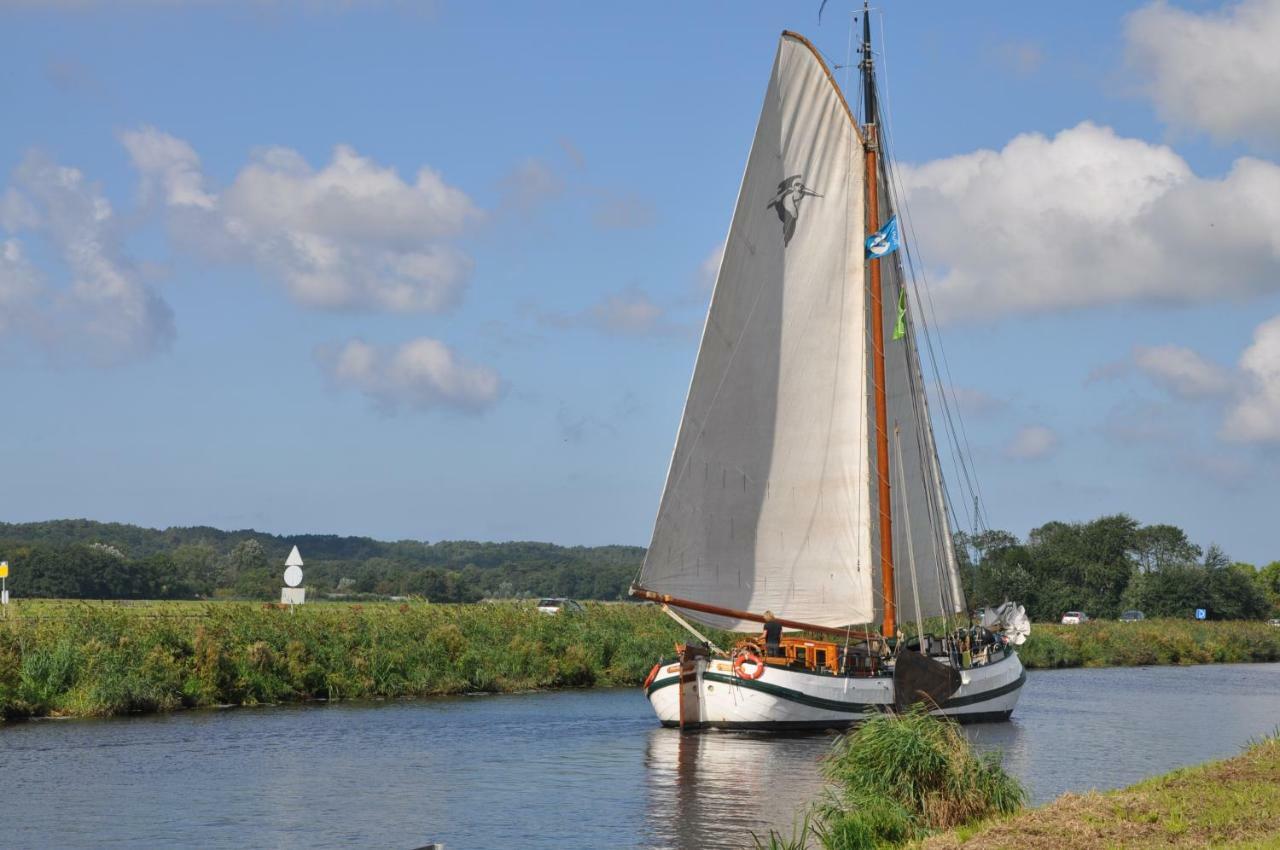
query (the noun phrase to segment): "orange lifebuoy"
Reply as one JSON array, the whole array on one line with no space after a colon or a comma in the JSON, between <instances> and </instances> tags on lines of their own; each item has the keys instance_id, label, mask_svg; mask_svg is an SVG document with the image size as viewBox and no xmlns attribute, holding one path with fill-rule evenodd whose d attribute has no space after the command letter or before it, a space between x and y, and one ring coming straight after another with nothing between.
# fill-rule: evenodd
<instances>
[{"instance_id":1,"label":"orange lifebuoy","mask_svg":"<svg viewBox=\"0 0 1280 850\"><path fill-rule=\"evenodd\" d=\"M732 668L735 674L741 678L755 680L761 677L765 669L764 662L758 653L751 649L743 649L735 653L732 662ZM755 673L748 673L743 669L745 664L755 664Z\"/></svg>"},{"instance_id":2,"label":"orange lifebuoy","mask_svg":"<svg viewBox=\"0 0 1280 850\"><path fill-rule=\"evenodd\" d=\"M649 673L642 686L642 688L647 690L654 680L661 666L661 662L657 662L653 667Z\"/></svg>"}]
</instances>

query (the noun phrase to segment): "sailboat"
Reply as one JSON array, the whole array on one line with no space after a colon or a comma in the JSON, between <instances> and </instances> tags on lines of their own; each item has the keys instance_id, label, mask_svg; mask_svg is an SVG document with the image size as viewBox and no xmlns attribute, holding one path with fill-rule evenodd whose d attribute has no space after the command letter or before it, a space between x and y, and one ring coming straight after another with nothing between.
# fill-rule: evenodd
<instances>
[{"instance_id":1,"label":"sailboat","mask_svg":"<svg viewBox=\"0 0 1280 850\"><path fill-rule=\"evenodd\" d=\"M923 319L911 301L878 106L869 24L864 9L860 123L817 49L803 35L783 31L729 231L649 548L630 594L660 605L696 638L676 647L676 657L655 663L643 687L662 724L689 729L783 729L844 727L875 714L924 702L931 710L966 721L1008 720L1026 678L1015 648L1030 629L1020 608L1010 605L981 625L960 619L966 610L951 530L949 504L930 419L916 335ZM690 620L735 632L756 632L730 649L714 646ZM773 625L773 642L757 636L766 621Z\"/></svg>"}]
</instances>

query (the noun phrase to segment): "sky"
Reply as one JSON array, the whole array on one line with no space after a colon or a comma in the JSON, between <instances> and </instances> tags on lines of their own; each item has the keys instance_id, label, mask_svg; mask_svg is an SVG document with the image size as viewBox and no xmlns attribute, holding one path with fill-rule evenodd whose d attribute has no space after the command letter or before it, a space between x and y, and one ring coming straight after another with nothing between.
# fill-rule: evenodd
<instances>
[{"instance_id":1,"label":"sky","mask_svg":"<svg viewBox=\"0 0 1280 850\"><path fill-rule=\"evenodd\" d=\"M833 66L848 64L853 3L820 2L574 3L0 0L0 518L11 522L61 518L421 539L534 539L569 544L648 543L716 269L781 29L808 34ZM1022 535L1049 520L1087 520L1111 512L1183 526L1194 540L1255 564L1280 558L1274 527L1280 455L1280 98L1280 2L1077 2L1068 13L1047 4L897 3L877 8L873 21L893 152L990 524Z\"/></svg>"}]
</instances>

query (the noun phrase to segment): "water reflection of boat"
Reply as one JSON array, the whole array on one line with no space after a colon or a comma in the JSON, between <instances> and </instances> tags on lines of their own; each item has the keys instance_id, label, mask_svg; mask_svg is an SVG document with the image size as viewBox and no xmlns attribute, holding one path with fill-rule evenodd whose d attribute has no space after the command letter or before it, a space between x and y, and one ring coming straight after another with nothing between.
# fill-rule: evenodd
<instances>
[{"instance_id":1,"label":"water reflection of boat","mask_svg":"<svg viewBox=\"0 0 1280 850\"><path fill-rule=\"evenodd\" d=\"M686 644L673 660L656 666L645 684L648 697L665 726L779 729L847 726L877 712L923 700L962 720L1007 720L1026 679L1012 641L995 630L963 623L964 601L917 343L929 333L910 267L904 268L907 228L898 228L892 166L878 108L869 26L864 8L861 125L816 49L800 35L783 32L726 244L650 546L633 593L706 624L742 632L768 620L810 635L745 645L716 659L705 642ZM909 644L899 623L910 618L919 636L928 620L942 620L944 627Z\"/></svg>"},{"instance_id":2,"label":"water reflection of boat","mask_svg":"<svg viewBox=\"0 0 1280 850\"><path fill-rule=\"evenodd\" d=\"M783 737L745 733L725 735L683 735L671 729L655 728L649 735L645 758L653 846L680 848L740 848L751 845L751 832L764 836L773 828L785 834L797 813L819 796L823 783L814 764L832 741L828 736Z\"/></svg>"}]
</instances>

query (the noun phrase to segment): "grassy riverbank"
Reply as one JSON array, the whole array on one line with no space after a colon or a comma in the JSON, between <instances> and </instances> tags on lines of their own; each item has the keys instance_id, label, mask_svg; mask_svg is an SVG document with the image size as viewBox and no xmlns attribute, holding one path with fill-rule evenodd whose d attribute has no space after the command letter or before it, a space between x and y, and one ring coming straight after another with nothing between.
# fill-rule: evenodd
<instances>
[{"instance_id":1,"label":"grassy riverbank","mask_svg":"<svg viewBox=\"0 0 1280 850\"><path fill-rule=\"evenodd\" d=\"M1172 772L1120 790L1103 793L1065 794L1049 805L933 837L917 846L922 850L960 850L964 848L1008 848L1012 850L1054 850L1064 847L1086 850L1110 848L1280 848L1280 736L1274 736L1252 746L1235 758Z\"/></svg>"},{"instance_id":2,"label":"grassy riverbank","mask_svg":"<svg viewBox=\"0 0 1280 850\"><path fill-rule=\"evenodd\" d=\"M463 605L422 603L308 604L293 612L264 607L259 603L214 602L100 603L17 600L0 620L0 717L46 716L96 716L225 704L259 704L315 699L387 698L564 687L639 685L657 657L671 655L673 644L688 637L655 606L592 603L581 616L541 616L529 602ZM1020 655L1029 668L1261 661L1280 661L1280 629L1262 623L1157 620L1134 624L1095 622L1079 626L1037 625Z\"/></svg>"},{"instance_id":3,"label":"grassy riverbank","mask_svg":"<svg viewBox=\"0 0 1280 850\"><path fill-rule=\"evenodd\" d=\"M1080 625L1035 624L1028 640L1018 651L1025 666L1032 669L1076 667L1135 666L1280 661L1280 628L1257 621L1200 622L1182 619L1158 619L1129 623L1110 621L1093 621Z\"/></svg>"},{"instance_id":4,"label":"grassy riverbank","mask_svg":"<svg viewBox=\"0 0 1280 850\"><path fill-rule=\"evenodd\" d=\"M315 699L387 698L549 688L639 684L658 657L669 654L683 631L652 606L589 604L584 615L540 615L530 603L458 605L420 603L359 605L333 604L308 605L291 612L249 603L161 603L129 606L27 602L0 622L0 716L97 716L227 704L259 704Z\"/></svg>"},{"instance_id":5,"label":"grassy riverbank","mask_svg":"<svg viewBox=\"0 0 1280 850\"><path fill-rule=\"evenodd\" d=\"M915 850L1059 850L1109 850L1113 848L1280 848L1280 733L1253 744L1237 757L1168 773L1116 791L1063 795L1047 806L1024 809L1025 795L1019 783L1002 770L998 753L977 754L955 724L915 711L900 716L882 715L841 737L823 760L823 772L831 784L822 797L809 807L790 837L775 832L755 842L759 850L881 850L894 847Z\"/></svg>"}]
</instances>

